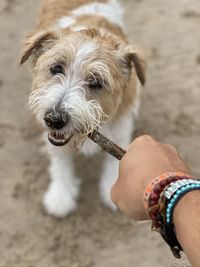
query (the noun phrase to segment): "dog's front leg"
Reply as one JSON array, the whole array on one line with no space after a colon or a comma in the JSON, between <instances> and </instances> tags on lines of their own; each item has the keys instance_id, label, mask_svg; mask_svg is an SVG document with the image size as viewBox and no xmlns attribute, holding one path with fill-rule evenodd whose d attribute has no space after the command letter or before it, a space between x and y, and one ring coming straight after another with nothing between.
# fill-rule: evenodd
<instances>
[{"instance_id":1,"label":"dog's front leg","mask_svg":"<svg viewBox=\"0 0 200 267\"><path fill-rule=\"evenodd\" d=\"M113 141L120 146L125 149L131 141L132 139L132 135L134 131L134 118L131 112L123 116L119 121L114 124L110 124L106 126L105 127L102 133L107 137L108 137ZM116 211L116 207L111 200L110 195L110 191L112 186L118 177L119 167L119 161L115 158L112 156L108 154L106 154L105 161L103 166L103 170L102 175L100 182L100 193L102 200L103 203L110 208Z\"/></svg>"},{"instance_id":2,"label":"dog's front leg","mask_svg":"<svg viewBox=\"0 0 200 267\"><path fill-rule=\"evenodd\" d=\"M112 209L112 210L116 210L116 207L111 200L110 195L110 191L111 187L114 183L118 176L118 174L119 162L113 157L108 154L107 154L105 159L102 176L100 182L100 194L103 204L108 207Z\"/></svg>"},{"instance_id":3,"label":"dog's front leg","mask_svg":"<svg viewBox=\"0 0 200 267\"><path fill-rule=\"evenodd\" d=\"M51 180L47 191L44 196L43 202L45 208L48 213L56 217L63 217L67 215L71 212L76 209L77 205L77 199L79 191L79 180L74 177L73 162L73 157L71 153L64 151L60 148L54 147L56 148L51 148L50 154L51 158L51 163L49 169Z\"/></svg>"}]
</instances>

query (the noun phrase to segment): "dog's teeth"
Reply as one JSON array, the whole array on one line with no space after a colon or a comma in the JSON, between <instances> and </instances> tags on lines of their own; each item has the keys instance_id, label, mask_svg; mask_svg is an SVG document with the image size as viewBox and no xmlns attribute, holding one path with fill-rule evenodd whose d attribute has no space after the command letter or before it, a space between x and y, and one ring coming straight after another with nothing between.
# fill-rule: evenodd
<instances>
[{"instance_id":1,"label":"dog's teeth","mask_svg":"<svg viewBox=\"0 0 200 267\"><path fill-rule=\"evenodd\" d=\"M57 132L51 132L50 134L51 138L55 140L56 141L65 141L66 137L65 139L65 134Z\"/></svg>"},{"instance_id":2,"label":"dog's teeth","mask_svg":"<svg viewBox=\"0 0 200 267\"><path fill-rule=\"evenodd\" d=\"M68 143L71 139L73 135L71 135L67 137L64 135L66 134L54 132L50 132L48 136L50 142L54 145L58 146L62 146Z\"/></svg>"}]
</instances>

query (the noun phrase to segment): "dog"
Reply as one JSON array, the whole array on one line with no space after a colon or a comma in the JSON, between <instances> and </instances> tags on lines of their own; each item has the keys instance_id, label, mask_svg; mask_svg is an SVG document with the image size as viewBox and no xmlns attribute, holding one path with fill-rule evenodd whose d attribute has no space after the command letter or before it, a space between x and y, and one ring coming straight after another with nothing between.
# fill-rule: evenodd
<instances>
[{"instance_id":1,"label":"dog","mask_svg":"<svg viewBox=\"0 0 200 267\"><path fill-rule=\"evenodd\" d=\"M145 62L134 47L128 43L124 30L123 19L123 10L118 0L43 0L39 15L38 23L35 30L25 38L21 58L21 64L30 61L33 76L32 89L29 100L30 108L36 115L36 117L43 127L48 150L50 157L50 164L49 171L51 179L48 189L44 196L43 202L46 210L51 215L62 218L77 208L77 204L80 186L79 179L75 177L74 171L73 156L77 152L86 155L92 155L102 150L86 136L96 128L108 138L125 148L131 141L139 108L140 100L140 91L145 82ZM102 171L102 176L100 180L100 194L104 204L114 210L117 208L111 201L110 192L111 187L118 175L118 161L106 153Z\"/></svg>"}]
</instances>

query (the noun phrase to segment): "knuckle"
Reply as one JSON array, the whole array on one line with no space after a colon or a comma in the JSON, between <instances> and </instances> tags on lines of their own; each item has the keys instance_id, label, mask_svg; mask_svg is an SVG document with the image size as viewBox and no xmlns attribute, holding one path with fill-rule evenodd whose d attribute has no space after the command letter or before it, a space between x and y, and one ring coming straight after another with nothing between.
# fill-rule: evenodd
<instances>
[{"instance_id":1,"label":"knuckle","mask_svg":"<svg viewBox=\"0 0 200 267\"><path fill-rule=\"evenodd\" d=\"M169 144L166 144L167 148L173 152L177 154L177 150L176 149L173 145Z\"/></svg>"},{"instance_id":2,"label":"knuckle","mask_svg":"<svg viewBox=\"0 0 200 267\"><path fill-rule=\"evenodd\" d=\"M135 139L135 143L148 142L154 142L155 140L149 135L143 135Z\"/></svg>"},{"instance_id":3,"label":"knuckle","mask_svg":"<svg viewBox=\"0 0 200 267\"><path fill-rule=\"evenodd\" d=\"M148 144L146 145L150 144L152 145L156 143L156 140L154 139L149 135L143 135L139 137L138 137L127 147L127 151L129 151L133 150L139 146L144 146L142 145Z\"/></svg>"}]
</instances>

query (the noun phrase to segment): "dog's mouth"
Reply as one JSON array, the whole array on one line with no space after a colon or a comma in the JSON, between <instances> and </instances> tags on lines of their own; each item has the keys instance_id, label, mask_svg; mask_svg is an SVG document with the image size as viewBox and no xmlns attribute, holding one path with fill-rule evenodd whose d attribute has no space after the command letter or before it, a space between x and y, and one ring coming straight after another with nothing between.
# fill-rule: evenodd
<instances>
[{"instance_id":1,"label":"dog's mouth","mask_svg":"<svg viewBox=\"0 0 200 267\"><path fill-rule=\"evenodd\" d=\"M48 139L50 143L56 146L63 146L67 144L68 142L69 144L69 142L73 136L73 134L69 135L71 136L66 137L65 134L56 132L51 132L49 133L48 134Z\"/></svg>"}]
</instances>

